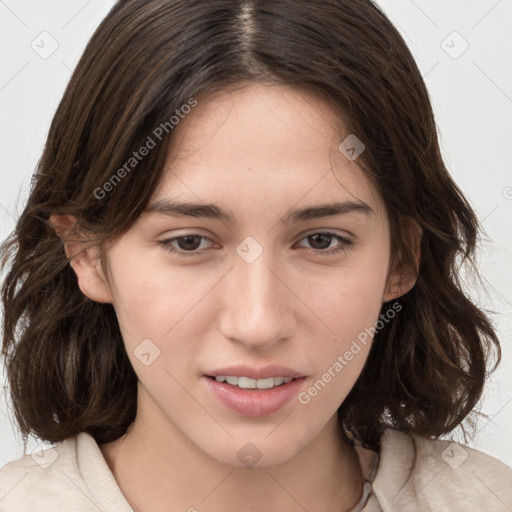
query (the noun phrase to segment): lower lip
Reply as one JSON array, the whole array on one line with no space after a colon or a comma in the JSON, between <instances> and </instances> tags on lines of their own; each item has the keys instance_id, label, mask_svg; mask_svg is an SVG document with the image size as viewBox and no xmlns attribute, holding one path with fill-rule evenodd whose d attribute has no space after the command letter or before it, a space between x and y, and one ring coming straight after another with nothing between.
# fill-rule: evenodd
<instances>
[{"instance_id":1,"label":"lower lip","mask_svg":"<svg viewBox=\"0 0 512 512\"><path fill-rule=\"evenodd\" d=\"M231 410L241 415L251 417L261 417L270 415L278 411L296 395L306 377L296 378L285 384L267 390L249 389L245 390L236 386L231 385L226 382L218 382L214 379L203 375L202 379L219 401Z\"/></svg>"}]
</instances>

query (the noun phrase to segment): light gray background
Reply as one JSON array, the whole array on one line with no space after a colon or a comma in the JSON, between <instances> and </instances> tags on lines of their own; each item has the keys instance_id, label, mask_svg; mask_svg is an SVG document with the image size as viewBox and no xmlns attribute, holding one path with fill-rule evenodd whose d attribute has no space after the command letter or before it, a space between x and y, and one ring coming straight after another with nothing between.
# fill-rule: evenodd
<instances>
[{"instance_id":1,"label":"light gray background","mask_svg":"<svg viewBox=\"0 0 512 512\"><path fill-rule=\"evenodd\" d=\"M512 55L512 2L508 0L378 0L380 4L403 35L418 63L429 89L436 116L443 155L450 171L477 211L488 238L481 246L480 267L487 286L487 293L472 285L470 294L483 306L496 312L493 316L502 342L503 362L488 384L481 410L490 416L491 421L481 420L471 446L496 457L512 466L512 448L509 440L512 424L511 269L512 165L512 69L510 65ZM102 0L62 0L28 1L0 0L0 28L2 53L0 59L0 239L4 239L13 228L15 220L24 207L32 174L39 159L50 122L73 69L88 40L114 2ZM22 455L22 446L8 402L5 377L0 366L3 393L0 397L0 466ZM28 447L29 453L47 446L33 439Z\"/></svg>"}]
</instances>

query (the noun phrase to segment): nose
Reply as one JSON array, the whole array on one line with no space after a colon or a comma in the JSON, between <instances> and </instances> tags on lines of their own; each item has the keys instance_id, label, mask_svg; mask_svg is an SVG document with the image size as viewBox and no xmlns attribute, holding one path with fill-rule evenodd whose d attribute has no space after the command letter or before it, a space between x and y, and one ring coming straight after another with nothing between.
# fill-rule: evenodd
<instances>
[{"instance_id":1,"label":"nose","mask_svg":"<svg viewBox=\"0 0 512 512\"><path fill-rule=\"evenodd\" d=\"M225 283L223 309L221 313L220 328L224 336L252 348L264 349L273 345L282 340L291 338L296 328L294 310L299 302L287 284L282 266L277 266L269 251L265 251L254 261L250 263L237 255L234 259L234 267L229 274Z\"/></svg>"}]
</instances>

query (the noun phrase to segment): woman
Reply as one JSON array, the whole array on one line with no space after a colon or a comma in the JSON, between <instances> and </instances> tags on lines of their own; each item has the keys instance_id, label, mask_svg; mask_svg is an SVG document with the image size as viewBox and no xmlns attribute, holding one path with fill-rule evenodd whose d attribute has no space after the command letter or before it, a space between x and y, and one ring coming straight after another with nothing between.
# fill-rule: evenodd
<instances>
[{"instance_id":1,"label":"woman","mask_svg":"<svg viewBox=\"0 0 512 512\"><path fill-rule=\"evenodd\" d=\"M418 68L397 30L370 0L309 2L171 1L118 1L92 37L74 73L55 116L26 208L5 248L12 262L3 287L5 327L3 347L16 417L23 435L31 433L58 446L7 464L0 474L0 505L7 510L177 510L312 511L471 510L511 508L510 467L464 445L436 439L462 425L479 401L493 350L500 356L498 339L487 317L462 291L458 276L460 256L470 264L479 230L476 217L442 162L431 105Z\"/></svg>"}]
</instances>

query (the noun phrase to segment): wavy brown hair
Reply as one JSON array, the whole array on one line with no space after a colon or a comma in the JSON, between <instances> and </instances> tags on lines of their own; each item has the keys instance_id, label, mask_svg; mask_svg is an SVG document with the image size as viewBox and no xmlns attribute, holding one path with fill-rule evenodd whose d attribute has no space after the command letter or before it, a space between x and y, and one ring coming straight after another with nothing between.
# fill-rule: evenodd
<instances>
[{"instance_id":1,"label":"wavy brown hair","mask_svg":"<svg viewBox=\"0 0 512 512\"><path fill-rule=\"evenodd\" d=\"M422 229L421 258L415 286L399 300L403 310L377 333L364 369L338 412L346 428L368 447L377 448L382 431L386 426L428 437L440 436L463 424L480 400L493 349L500 361L500 345L488 316L472 302L459 279L462 264L477 273L473 258L480 229L473 210L448 173L441 155L432 108L420 71L399 32L372 0L289 1L285 0L131 0L118 2L96 30L76 67L51 124L44 151L32 180L29 199L11 235L3 243L2 269L8 269L2 289L4 322L3 350L14 413L24 440L31 434L52 443L86 431L100 444L119 438L135 418L137 403L137 377L127 357L113 305L93 302L81 292L62 243L49 221L51 215L74 215L78 228L100 246L127 231L146 207L161 178L172 131L103 198L98 191L162 123L193 98L253 82L283 84L316 92L341 113L340 124L364 142L366 149L357 162L370 175L386 204L391 230L392 259L404 268L415 266L414 243L407 228L412 218Z\"/></svg>"}]
</instances>

